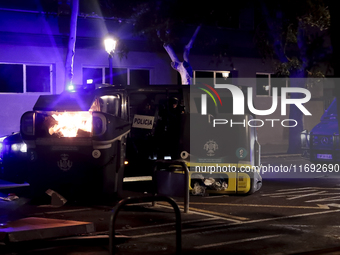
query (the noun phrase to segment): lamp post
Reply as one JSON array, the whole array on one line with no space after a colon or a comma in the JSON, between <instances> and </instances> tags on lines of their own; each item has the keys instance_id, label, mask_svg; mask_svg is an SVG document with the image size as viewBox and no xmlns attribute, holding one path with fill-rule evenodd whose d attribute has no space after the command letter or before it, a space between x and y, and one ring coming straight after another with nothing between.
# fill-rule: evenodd
<instances>
[{"instance_id":1,"label":"lamp post","mask_svg":"<svg viewBox=\"0 0 340 255\"><path fill-rule=\"evenodd\" d=\"M110 79L110 83L112 86L113 82L113 78L112 65L112 60L114 52L116 45L116 40L113 39L113 37L106 37L104 41L105 49L106 51L109 55L109 63Z\"/></svg>"}]
</instances>

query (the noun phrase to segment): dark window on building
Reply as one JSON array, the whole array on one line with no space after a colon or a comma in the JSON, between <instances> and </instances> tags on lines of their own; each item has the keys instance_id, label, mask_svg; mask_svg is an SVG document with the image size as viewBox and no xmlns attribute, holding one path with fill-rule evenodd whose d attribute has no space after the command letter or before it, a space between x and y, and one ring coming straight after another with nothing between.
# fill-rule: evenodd
<instances>
[{"instance_id":1,"label":"dark window on building","mask_svg":"<svg viewBox=\"0 0 340 255\"><path fill-rule=\"evenodd\" d=\"M26 92L50 92L50 83L51 85L50 76L50 67L48 66L26 66Z\"/></svg>"},{"instance_id":2,"label":"dark window on building","mask_svg":"<svg viewBox=\"0 0 340 255\"><path fill-rule=\"evenodd\" d=\"M202 82L207 84L210 85L214 85L214 72L204 71L195 71L195 83L198 84L198 82Z\"/></svg>"},{"instance_id":3,"label":"dark window on building","mask_svg":"<svg viewBox=\"0 0 340 255\"><path fill-rule=\"evenodd\" d=\"M269 96L270 88L270 74L256 74L256 95L265 95Z\"/></svg>"},{"instance_id":4,"label":"dark window on building","mask_svg":"<svg viewBox=\"0 0 340 255\"><path fill-rule=\"evenodd\" d=\"M23 93L23 65L15 64L0 64L0 92L11 93L9 92L16 93Z\"/></svg>"},{"instance_id":5,"label":"dark window on building","mask_svg":"<svg viewBox=\"0 0 340 255\"><path fill-rule=\"evenodd\" d=\"M113 76L113 80L112 85L126 85L141 86L141 87L145 86L150 85L150 70L144 69L137 69L117 68L113 68L112 71ZM83 69L83 84L87 84L87 81L91 79L94 84L110 83L110 75L109 68L100 67L96 68L87 67ZM103 80L103 70L105 72L105 76Z\"/></svg>"},{"instance_id":6,"label":"dark window on building","mask_svg":"<svg viewBox=\"0 0 340 255\"><path fill-rule=\"evenodd\" d=\"M102 72L102 68L83 68L83 84L87 84L87 83L88 80L92 80L92 83L95 84L102 84L103 77Z\"/></svg>"},{"instance_id":7,"label":"dark window on building","mask_svg":"<svg viewBox=\"0 0 340 255\"><path fill-rule=\"evenodd\" d=\"M126 85L127 83L127 69L125 68L112 68L113 76L113 84L116 85ZM105 68L105 83L110 83L110 73L109 68Z\"/></svg>"},{"instance_id":8,"label":"dark window on building","mask_svg":"<svg viewBox=\"0 0 340 255\"><path fill-rule=\"evenodd\" d=\"M130 70L130 85L139 87L143 87L149 85L150 85L150 77L149 70Z\"/></svg>"},{"instance_id":9,"label":"dark window on building","mask_svg":"<svg viewBox=\"0 0 340 255\"><path fill-rule=\"evenodd\" d=\"M37 65L15 64L8 64L4 63L0 65L0 93L15 93L38 92L51 92L51 83L52 85L51 76L51 66L47 65L45 66Z\"/></svg>"}]
</instances>

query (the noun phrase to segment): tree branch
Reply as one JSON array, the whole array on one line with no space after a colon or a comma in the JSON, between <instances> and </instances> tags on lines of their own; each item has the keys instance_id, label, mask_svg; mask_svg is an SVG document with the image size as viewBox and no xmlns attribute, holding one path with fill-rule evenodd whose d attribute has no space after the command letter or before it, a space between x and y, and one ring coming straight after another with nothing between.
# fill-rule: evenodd
<instances>
[{"instance_id":1,"label":"tree branch","mask_svg":"<svg viewBox=\"0 0 340 255\"><path fill-rule=\"evenodd\" d=\"M177 56L172 47L168 44L164 44L163 46L165 50L166 50L168 54L171 59L172 63L171 65L176 71L177 69L177 67L180 61L179 60Z\"/></svg>"},{"instance_id":2,"label":"tree branch","mask_svg":"<svg viewBox=\"0 0 340 255\"><path fill-rule=\"evenodd\" d=\"M184 61L189 62L189 54L194 42L201 27L201 25L199 25L196 29L188 44L186 45L184 49L183 56Z\"/></svg>"}]
</instances>

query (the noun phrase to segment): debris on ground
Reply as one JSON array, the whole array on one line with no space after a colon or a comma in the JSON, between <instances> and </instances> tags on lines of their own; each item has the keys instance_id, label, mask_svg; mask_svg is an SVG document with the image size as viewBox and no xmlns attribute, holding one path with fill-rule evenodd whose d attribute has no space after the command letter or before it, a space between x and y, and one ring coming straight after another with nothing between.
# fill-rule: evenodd
<instances>
[{"instance_id":1,"label":"debris on ground","mask_svg":"<svg viewBox=\"0 0 340 255\"><path fill-rule=\"evenodd\" d=\"M19 199L20 198L13 193L9 193L7 197L0 197L0 200L9 201L11 201Z\"/></svg>"},{"instance_id":2,"label":"debris on ground","mask_svg":"<svg viewBox=\"0 0 340 255\"><path fill-rule=\"evenodd\" d=\"M53 190L49 189L46 192L47 195L51 196L51 205L54 206L62 206L68 201L65 198L58 193Z\"/></svg>"}]
</instances>

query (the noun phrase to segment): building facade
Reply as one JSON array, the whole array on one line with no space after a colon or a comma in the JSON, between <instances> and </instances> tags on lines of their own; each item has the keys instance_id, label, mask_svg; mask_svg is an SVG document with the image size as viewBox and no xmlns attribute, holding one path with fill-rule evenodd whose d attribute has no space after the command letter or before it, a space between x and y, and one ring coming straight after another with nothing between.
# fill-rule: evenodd
<instances>
[{"instance_id":1,"label":"building facade","mask_svg":"<svg viewBox=\"0 0 340 255\"><path fill-rule=\"evenodd\" d=\"M69 20L67 16L26 9L0 8L0 136L9 134L19 130L20 118L24 112L31 110L39 95L61 93L65 88L65 63L69 31ZM115 35L129 50L127 55L121 58L121 54L113 54L113 83L134 86L143 86L157 84L178 84L178 73L170 67L171 60L165 51L154 51L145 39L134 36L131 25L118 19L106 19L96 16L89 17L79 14L77 28L77 35L74 62L74 84L84 84L88 79L92 79L96 83L108 83L108 55L104 49L103 38L109 33ZM253 44L250 25L250 29L231 29L224 31L223 35L230 44L230 56L226 57L224 62L219 64L211 54L203 54L194 50L195 44L190 58L191 65L194 71L194 78L205 77L218 77L223 72L229 71L233 77L249 78L245 85L253 87L255 107L259 109L268 109L272 102L269 86L273 67L270 63L264 63L258 55ZM258 129L260 143L268 148L272 145L282 151L286 150L288 142L288 129L279 125L274 129L267 125ZM305 118L305 126L311 127L319 121L324 109L322 99L309 102L311 109L315 109L312 116ZM278 108L273 115L259 118L263 119L268 118L283 119ZM266 84L256 84L256 77L264 78ZM208 29L202 29L202 36L211 36ZM318 91L318 97L324 92Z\"/></svg>"}]
</instances>

